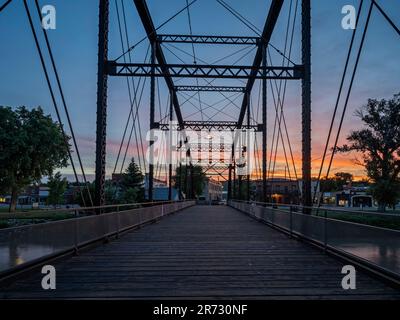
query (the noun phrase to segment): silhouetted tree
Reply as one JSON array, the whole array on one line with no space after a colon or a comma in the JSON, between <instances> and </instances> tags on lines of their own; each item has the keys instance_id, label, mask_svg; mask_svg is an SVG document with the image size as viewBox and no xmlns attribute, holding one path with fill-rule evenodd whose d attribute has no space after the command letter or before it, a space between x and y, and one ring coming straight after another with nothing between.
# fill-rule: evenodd
<instances>
[{"instance_id":1,"label":"silhouetted tree","mask_svg":"<svg viewBox=\"0 0 400 320\"><path fill-rule=\"evenodd\" d=\"M187 197L190 196L191 191L190 172L191 168L184 165L180 166L182 167L177 167L175 174L172 179L174 187L178 189L180 185L181 192L183 192ZM194 194L192 196L193 198L201 195L203 191L205 180L206 182L206 176L201 166L193 165L192 168L193 186L193 190Z\"/></svg>"},{"instance_id":2,"label":"silhouetted tree","mask_svg":"<svg viewBox=\"0 0 400 320\"><path fill-rule=\"evenodd\" d=\"M368 176L371 180L372 184L372 193L379 205L379 210L384 212L387 205L394 206L400 197L400 181L399 177L400 169L400 94L396 94L391 100L381 100L369 99L367 104L357 111L356 115L364 122L365 128L360 130L352 131L347 139L350 143L339 148L339 152L346 152L355 151L362 154L362 161L358 162L365 167Z\"/></svg>"},{"instance_id":3,"label":"silhouetted tree","mask_svg":"<svg viewBox=\"0 0 400 320\"><path fill-rule=\"evenodd\" d=\"M120 198L121 202L127 203L144 202L144 177L139 167L135 162L133 158L132 158L130 163L128 167L122 176L119 186L121 190L121 196Z\"/></svg>"}]
</instances>

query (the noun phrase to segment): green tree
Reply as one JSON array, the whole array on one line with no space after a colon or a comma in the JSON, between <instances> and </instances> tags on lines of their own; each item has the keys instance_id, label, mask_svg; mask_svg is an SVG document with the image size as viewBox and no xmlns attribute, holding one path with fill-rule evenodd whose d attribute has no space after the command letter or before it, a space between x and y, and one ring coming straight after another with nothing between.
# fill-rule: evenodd
<instances>
[{"instance_id":1,"label":"green tree","mask_svg":"<svg viewBox=\"0 0 400 320\"><path fill-rule=\"evenodd\" d=\"M45 115L41 108L29 110L25 107L20 107L13 111L10 107L0 106L0 187L3 191L11 192L11 197L10 212L15 211L18 195L22 188L34 182L39 182L43 176L47 176L51 175L54 169L67 166L69 143L69 136L64 139L59 123L53 121L50 115Z\"/></svg>"},{"instance_id":2,"label":"green tree","mask_svg":"<svg viewBox=\"0 0 400 320\"><path fill-rule=\"evenodd\" d=\"M182 165L181 167L177 167L175 174L172 178L174 187L178 189L181 185L181 191L189 198L191 194L190 170L192 169L188 166L188 167ZM204 184L206 180L206 176L201 166L193 165L192 168L193 185L193 189L194 195L192 195L193 198L201 195L204 188Z\"/></svg>"},{"instance_id":3,"label":"green tree","mask_svg":"<svg viewBox=\"0 0 400 320\"><path fill-rule=\"evenodd\" d=\"M367 104L355 113L363 121L365 128L351 132L347 139L350 143L339 148L339 152L346 152L355 151L362 154L362 160L357 162L364 166L368 176L372 183L372 194L378 203L380 211L384 211L387 205L394 206L400 197L400 181L399 177L400 169L400 94L396 94L391 100L381 100L369 99Z\"/></svg>"},{"instance_id":4,"label":"green tree","mask_svg":"<svg viewBox=\"0 0 400 320\"><path fill-rule=\"evenodd\" d=\"M56 205L65 203L64 202L64 194L67 189L68 183L67 179L62 177L61 173L59 172L58 172L54 175L50 175L49 179L47 184L49 188L49 195L47 201L48 204L56 206Z\"/></svg>"},{"instance_id":5,"label":"green tree","mask_svg":"<svg viewBox=\"0 0 400 320\"><path fill-rule=\"evenodd\" d=\"M120 199L121 202L127 203L144 202L144 177L139 167L135 162L133 158L132 158L130 163L128 167L122 176L120 183L121 194Z\"/></svg>"}]
</instances>

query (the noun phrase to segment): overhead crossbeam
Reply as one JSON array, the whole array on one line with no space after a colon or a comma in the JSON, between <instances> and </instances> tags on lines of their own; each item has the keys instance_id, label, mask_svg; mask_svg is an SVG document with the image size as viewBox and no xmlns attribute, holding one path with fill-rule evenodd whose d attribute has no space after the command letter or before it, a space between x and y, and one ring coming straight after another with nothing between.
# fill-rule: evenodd
<instances>
[{"instance_id":1,"label":"overhead crossbeam","mask_svg":"<svg viewBox=\"0 0 400 320\"><path fill-rule=\"evenodd\" d=\"M206 44L210 44L243 45L258 45L260 41L259 37L230 36L220 36L198 35L176 35L166 34L164 35L158 35L157 40L162 43L183 43Z\"/></svg>"},{"instance_id":2,"label":"overhead crossbeam","mask_svg":"<svg viewBox=\"0 0 400 320\"><path fill-rule=\"evenodd\" d=\"M271 79L294 80L298 80L302 78L302 66L296 66L289 67L279 66L273 66L259 67L255 68L250 66L214 65L180 64L157 64L135 63L118 63L113 61L109 61L107 71L109 76L124 76L147 77L152 76L153 68L155 73L154 76L172 79L173 77L186 78L210 78L215 79L219 78L230 79Z\"/></svg>"},{"instance_id":3,"label":"overhead crossbeam","mask_svg":"<svg viewBox=\"0 0 400 320\"><path fill-rule=\"evenodd\" d=\"M231 121L184 121L183 125L183 129L193 130L194 131L207 130L228 131L228 130L232 131L237 129L237 122ZM165 131L169 130L169 124L163 123L156 123L156 127L161 130L165 130ZM260 125L251 125L245 127L251 129L256 131L260 131Z\"/></svg>"},{"instance_id":4,"label":"overhead crossbeam","mask_svg":"<svg viewBox=\"0 0 400 320\"><path fill-rule=\"evenodd\" d=\"M272 0L269 12L264 27L261 38L262 45L258 46L258 48L254 59L252 72L250 77L246 86L246 93L250 94L254 85L259 70L261 66L263 55L263 47L268 45L282 8L284 0ZM238 125L239 129L242 125L248 104L248 100L246 96L244 96L242 104L240 114L239 113Z\"/></svg>"},{"instance_id":5,"label":"overhead crossbeam","mask_svg":"<svg viewBox=\"0 0 400 320\"><path fill-rule=\"evenodd\" d=\"M219 143L188 143L189 146L192 152L204 152L202 153L211 152L221 152L221 144ZM231 151L232 149L232 145L224 145L223 150L226 151Z\"/></svg>"},{"instance_id":6,"label":"overhead crossbeam","mask_svg":"<svg viewBox=\"0 0 400 320\"><path fill-rule=\"evenodd\" d=\"M245 90L245 87L231 86L175 86L175 91L187 92L191 92L195 91L196 92L200 91L205 92L242 92L242 94Z\"/></svg>"}]
</instances>

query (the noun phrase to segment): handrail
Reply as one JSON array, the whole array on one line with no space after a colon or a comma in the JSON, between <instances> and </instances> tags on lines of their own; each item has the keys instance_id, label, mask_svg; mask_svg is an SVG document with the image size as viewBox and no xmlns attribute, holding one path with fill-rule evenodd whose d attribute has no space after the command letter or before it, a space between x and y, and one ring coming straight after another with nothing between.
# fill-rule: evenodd
<instances>
[{"instance_id":1,"label":"handrail","mask_svg":"<svg viewBox=\"0 0 400 320\"><path fill-rule=\"evenodd\" d=\"M293 210L294 207L303 207L296 205L292 206L288 205L290 210L278 208L277 204L270 204L276 208L267 206L262 202L252 202L236 200L229 200L228 205L253 217L268 224L273 227L290 235L303 239L321 248L326 252L331 252L335 255L353 262L362 267L366 270L386 279L400 287L400 265L397 261L398 254L400 253L400 230L386 228L342 220L328 217L327 213L330 209L324 207L319 208L324 214L320 216L305 214L300 211ZM389 256L372 256L358 249L364 247L362 246L374 248L384 248L383 253L387 251Z\"/></svg>"},{"instance_id":2,"label":"handrail","mask_svg":"<svg viewBox=\"0 0 400 320\"><path fill-rule=\"evenodd\" d=\"M0 230L0 246L11 252L18 252L18 247L22 247L26 248L27 245L38 245L44 247L46 252L36 252L21 263L17 263L15 258L8 260L12 265L8 268L0 268L0 285L3 280L20 272L49 260L78 251L79 249L102 240L108 240L112 237L119 237L120 234L134 228L159 219L167 215L191 206L195 204L195 201L179 201L153 202L154 206L146 207L133 208L129 210L108 212L100 215L85 216L81 217L38 224L19 226Z\"/></svg>"},{"instance_id":3,"label":"handrail","mask_svg":"<svg viewBox=\"0 0 400 320\"><path fill-rule=\"evenodd\" d=\"M151 206L164 204L177 203L181 202L194 201L190 199L186 199L184 200L159 201L144 202L125 204L116 204L100 206L84 207L63 208L47 209L42 209L26 211L20 211L10 212L10 214L20 214L24 213L24 214L32 212L33 213L46 213L50 212L55 213L62 212L66 212L86 211L104 209L116 208L118 209L122 207L128 207L144 205Z\"/></svg>"},{"instance_id":4,"label":"handrail","mask_svg":"<svg viewBox=\"0 0 400 320\"><path fill-rule=\"evenodd\" d=\"M342 209L336 208L332 208L324 206L318 207L311 206L307 206L292 204L287 204L275 203L256 201L252 201L240 200L232 199L231 201L239 202L252 204L253 203L257 205L265 205L273 207L273 206L278 207L289 207L302 209L323 210L333 211L336 212L341 213L346 212L344 213L361 214L359 213L366 214L370 214L380 216L387 216L400 218L400 214L383 213L372 211L367 211L359 210L361 211L353 210Z\"/></svg>"}]
</instances>

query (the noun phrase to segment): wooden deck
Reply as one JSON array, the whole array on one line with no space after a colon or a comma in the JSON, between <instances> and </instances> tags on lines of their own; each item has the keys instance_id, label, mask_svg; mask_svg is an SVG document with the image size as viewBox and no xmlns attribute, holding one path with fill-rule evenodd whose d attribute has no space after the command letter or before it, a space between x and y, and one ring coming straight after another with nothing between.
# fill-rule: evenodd
<instances>
[{"instance_id":1,"label":"wooden deck","mask_svg":"<svg viewBox=\"0 0 400 320\"><path fill-rule=\"evenodd\" d=\"M360 272L357 273L357 289L345 291L341 287L341 263L308 245L292 239L228 207L222 206L196 206L166 218L157 223L126 234L119 239L69 259L56 265L57 273L57 290L45 291L41 289L41 274L33 275L29 278L19 280L7 289L1 289L0 298L65 298L69 299L92 298L142 298L146 299L173 298L276 299L400 299L400 293L378 281Z\"/></svg>"}]
</instances>

